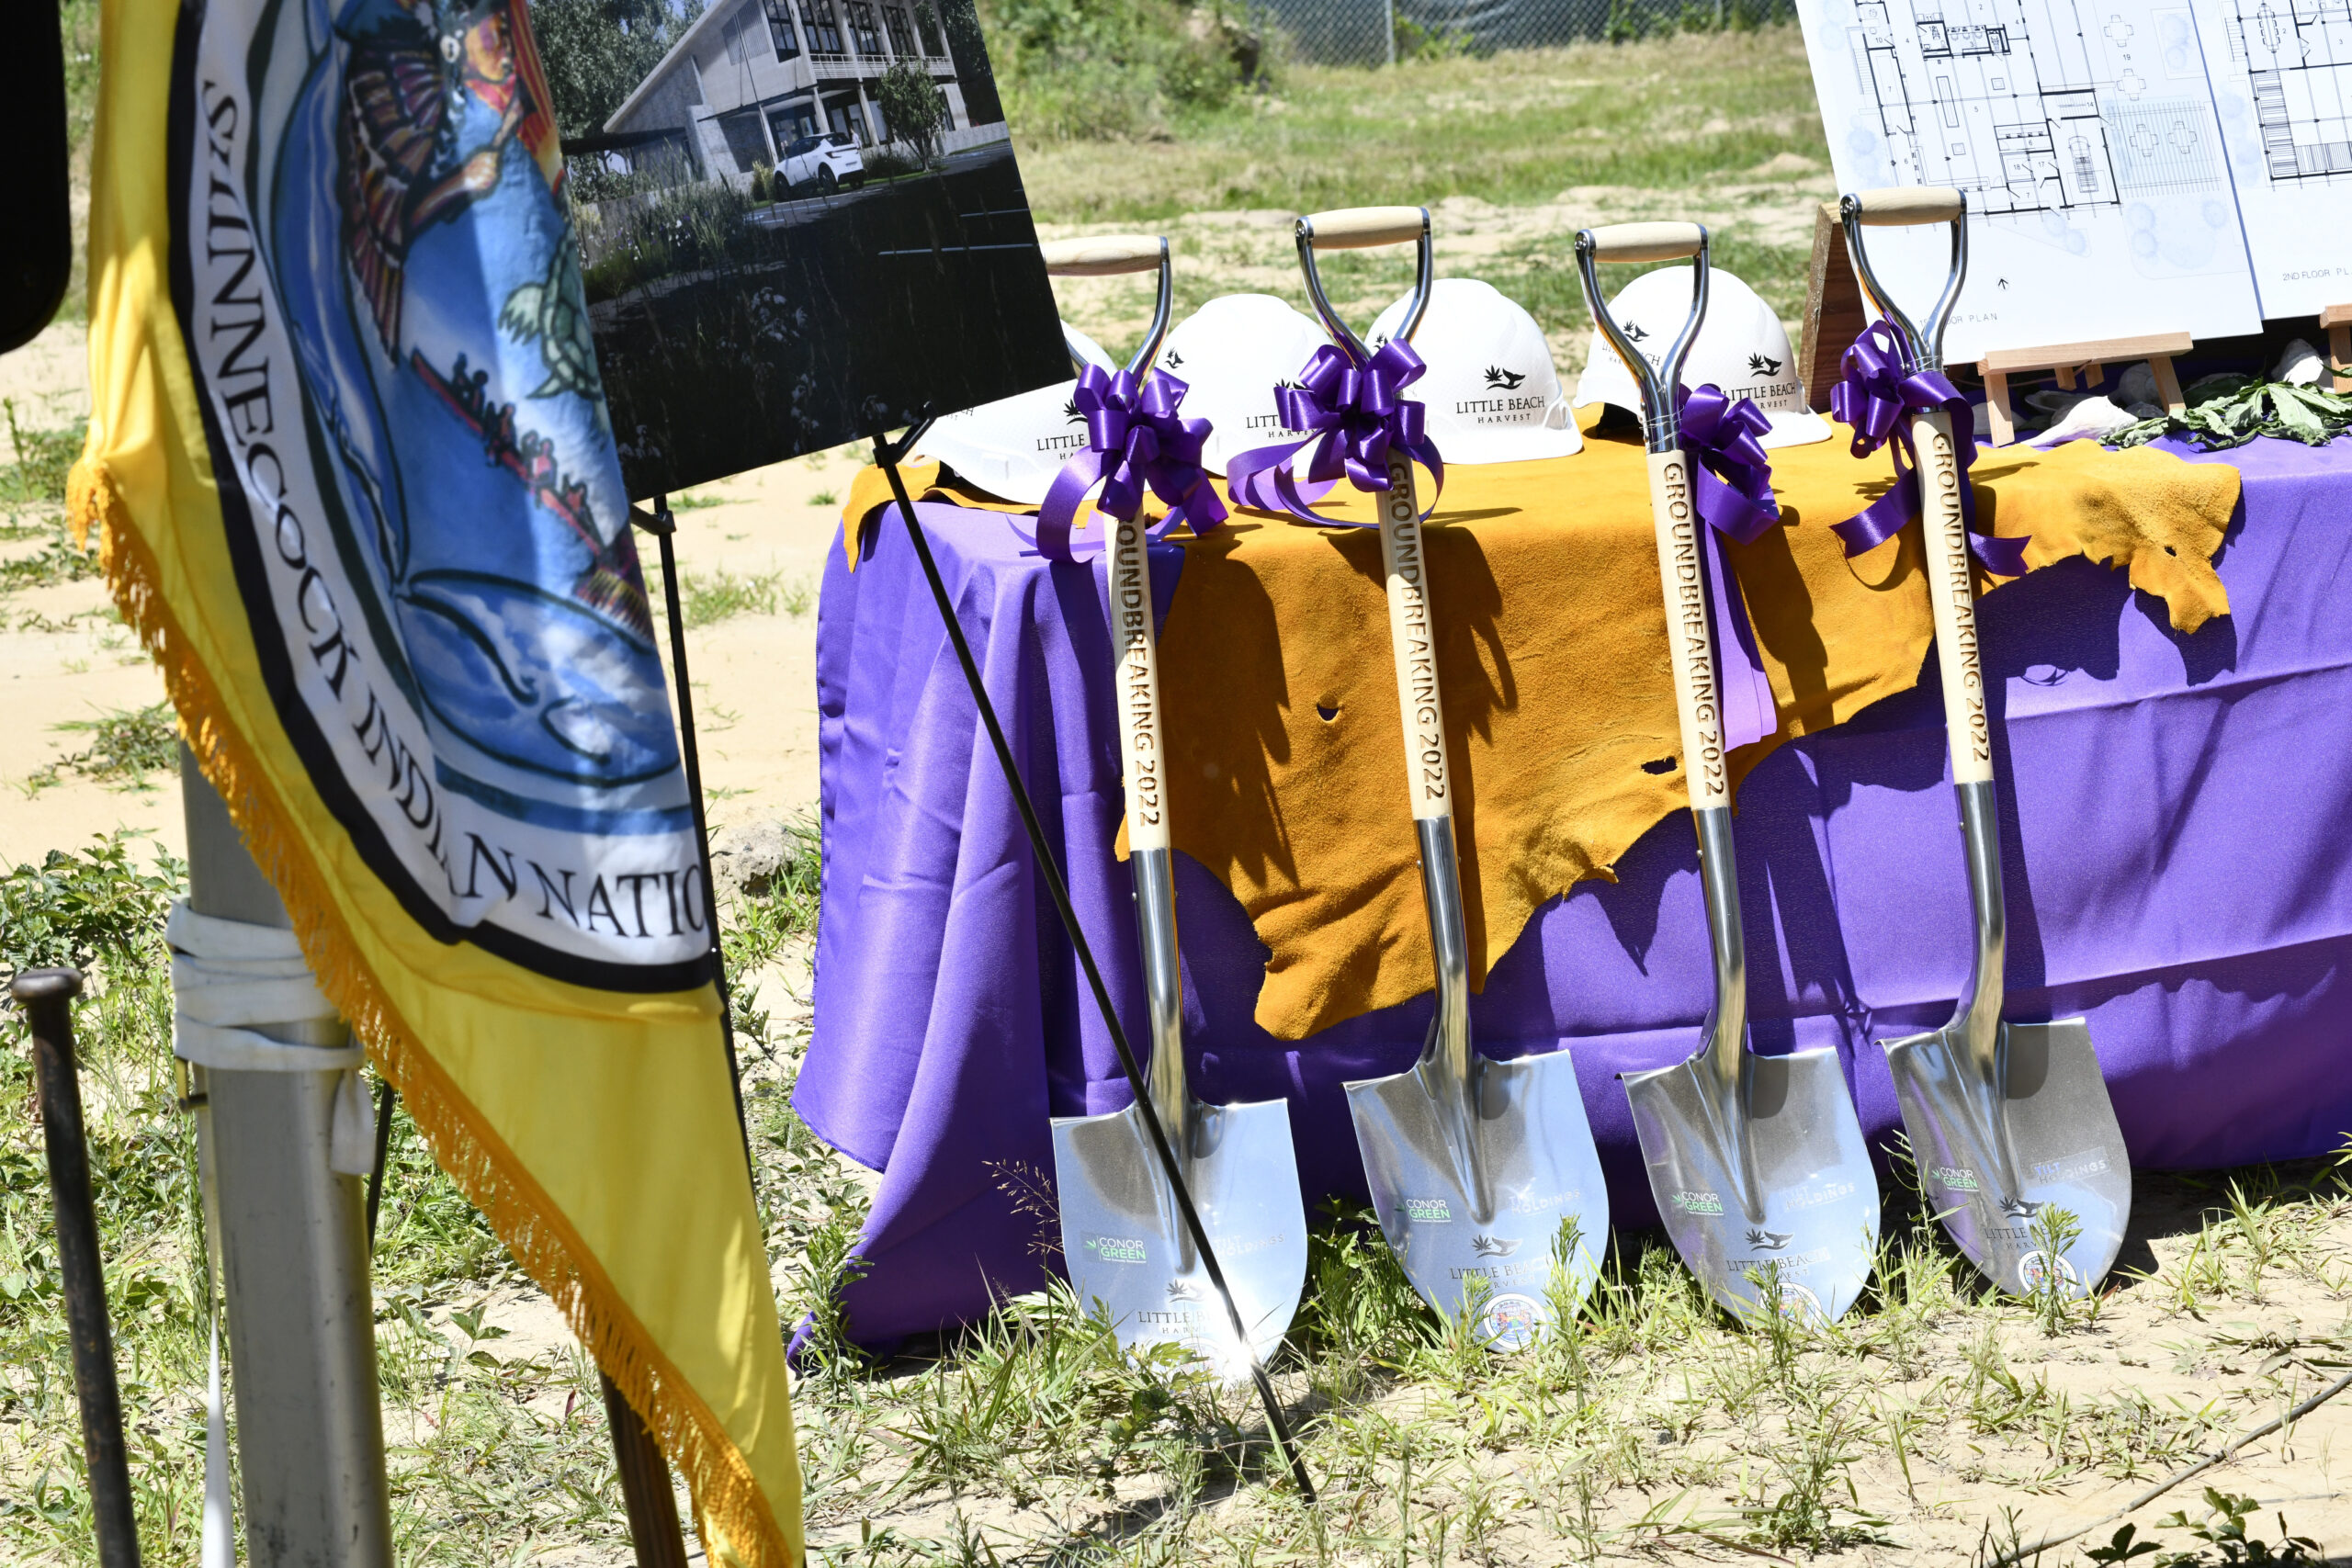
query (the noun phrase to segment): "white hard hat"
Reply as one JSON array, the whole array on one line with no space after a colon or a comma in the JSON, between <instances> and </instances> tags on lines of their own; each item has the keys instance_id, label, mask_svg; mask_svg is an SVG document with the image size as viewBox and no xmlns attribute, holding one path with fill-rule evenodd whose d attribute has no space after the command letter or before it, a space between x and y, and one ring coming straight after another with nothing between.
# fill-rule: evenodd
<instances>
[{"instance_id":1,"label":"white hard hat","mask_svg":"<svg viewBox=\"0 0 2352 1568\"><path fill-rule=\"evenodd\" d=\"M1434 283L1428 309L1411 344L1428 368L1403 394L1426 405L1426 427L1446 464L1477 465L1562 457L1579 451L1583 446L1544 333L1527 310L1483 281L1450 277ZM1380 347L1401 322L1410 299L1408 295L1395 301L1376 321L1369 344Z\"/></svg>"},{"instance_id":2,"label":"white hard hat","mask_svg":"<svg viewBox=\"0 0 2352 1568\"><path fill-rule=\"evenodd\" d=\"M1829 438L1830 424L1808 407L1784 327L1765 302L1741 279L1719 268L1710 270L1708 313L1685 364L1681 380L1693 389L1713 383L1732 398L1747 397L1768 416L1773 428L1759 440L1766 448L1810 444ZM1610 313L1656 367L1688 318L1691 290L1690 268L1677 266L1656 270L1634 279L1609 303ZM1621 359L1596 328L1574 401L1577 408L1603 401L1640 413L1640 392Z\"/></svg>"},{"instance_id":3,"label":"white hard hat","mask_svg":"<svg viewBox=\"0 0 2352 1568\"><path fill-rule=\"evenodd\" d=\"M922 455L948 464L961 479L997 497L1024 505L1040 505L1066 460L1087 446L1088 430L1072 400L1078 383L1072 378L938 419L922 439ZM1107 372L1119 368L1096 343L1076 328L1063 327L1070 350Z\"/></svg>"},{"instance_id":4,"label":"white hard hat","mask_svg":"<svg viewBox=\"0 0 2352 1568\"><path fill-rule=\"evenodd\" d=\"M1209 419L1213 430L1204 446L1204 466L1222 477L1231 455L1254 447L1302 439L1306 434L1281 426L1273 394L1277 384L1295 382L1314 354L1331 341L1317 323L1280 299L1265 294L1235 294L1211 299L1169 333L1157 362L1158 367L1185 382L1189 389L1179 412L1186 419Z\"/></svg>"}]
</instances>

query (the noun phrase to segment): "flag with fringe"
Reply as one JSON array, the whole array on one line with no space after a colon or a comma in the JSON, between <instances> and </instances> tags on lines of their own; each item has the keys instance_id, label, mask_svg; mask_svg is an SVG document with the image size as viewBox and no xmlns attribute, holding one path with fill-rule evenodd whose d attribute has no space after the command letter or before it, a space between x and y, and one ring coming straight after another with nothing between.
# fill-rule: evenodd
<instances>
[{"instance_id":1,"label":"flag with fringe","mask_svg":"<svg viewBox=\"0 0 2352 1568\"><path fill-rule=\"evenodd\" d=\"M96 536L115 598L163 669L187 741L286 904L316 978L399 1090L435 1155L559 1306L689 1482L712 1561L778 1568L801 1561L798 1483L782 1339L720 1034L710 957L712 907L583 299L561 154L523 0L106 0L90 229L91 430L69 497L75 524Z\"/></svg>"}]
</instances>

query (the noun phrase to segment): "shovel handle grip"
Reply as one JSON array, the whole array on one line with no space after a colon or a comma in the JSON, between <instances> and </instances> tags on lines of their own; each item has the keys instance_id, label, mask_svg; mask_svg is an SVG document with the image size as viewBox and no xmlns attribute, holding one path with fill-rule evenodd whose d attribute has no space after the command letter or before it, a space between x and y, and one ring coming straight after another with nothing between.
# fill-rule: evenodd
<instances>
[{"instance_id":1,"label":"shovel handle grip","mask_svg":"<svg viewBox=\"0 0 2352 1568\"><path fill-rule=\"evenodd\" d=\"M1418 242L1429 221L1426 209L1418 207L1390 206L1346 209L1308 215L1300 223L1310 243L1317 249L1353 249Z\"/></svg>"},{"instance_id":2,"label":"shovel handle grip","mask_svg":"<svg viewBox=\"0 0 2352 1568\"><path fill-rule=\"evenodd\" d=\"M1697 223L1675 221L1650 221L1606 225L1584 231L1594 261L1603 263L1644 263L1679 260L1695 256L1705 241L1705 230Z\"/></svg>"},{"instance_id":3,"label":"shovel handle grip","mask_svg":"<svg viewBox=\"0 0 2352 1568\"><path fill-rule=\"evenodd\" d=\"M1412 815L1417 821L1449 819L1453 813L1447 748L1439 679L1426 537L1420 523L1411 459L1392 449L1388 461L1389 490L1380 493L1382 551Z\"/></svg>"},{"instance_id":4,"label":"shovel handle grip","mask_svg":"<svg viewBox=\"0 0 2352 1568\"><path fill-rule=\"evenodd\" d=\"M1666 599L1669 659L1690 802L1695 813L1725 807L1730 803L1724 720L1702 562L1705 525L1697 514L1688 456L1679 448L1648 456L1656 537Z\"/></svg>"},{"instance_id":5,"label":"shovel handle grip","mask_svg":"<svg viewBox=\"0 0 2352 1568\"><path fill-rule=\"evenodd\" d=\"M1115 662L1115 686L1129 852L1166 850L1172 843L1167 787L1170 766L1165 749L1146 522L1140 515L1134 522L1120 521L1097 509L1096 517L1111 530L1108 554L1110 621Z\"/></svg>"},{"instance_id":6,"label":"shovel handle grip","mask_svg":"<svg viewBox=\"0 0 2352 1568\"><path fill-rule=\"evenodd\" d=\"M1857 220L1863 226L1911 226L1946 223L1961 216L1964 209L1963 196L1953 187L1917 186L1914 187L1887 187L1853 193L1847 198L1852 202Z\"/></svg>"},{"instance_id":7,"label":"shovel handle grip","mask_svg":"<svg viewBox=\"0 0 2352 1568\"><path fill-rule=\"evenodd\" d=\"M1927 577L1940 669L1951 763L1955 784L1988 782L1993 778L1988 707L1973 606L1973 563L1968 544L1951 417L1945 410L1913 415L1912 434L1918 457Z\"/></svg>"},{"instance_id":8,"label":"shovel handle grip","mask_svg":"<svg viewBox=\"0 0 2352 1568\"><path fill-rule=\"evenodd\" d=\"M1059 276L1103 276L1153 271L1159 267L1165 241L1158 235L1121 234L1080 237L1043 243L1040 247L1048 275Z\"/></svg>"}]
</instances>

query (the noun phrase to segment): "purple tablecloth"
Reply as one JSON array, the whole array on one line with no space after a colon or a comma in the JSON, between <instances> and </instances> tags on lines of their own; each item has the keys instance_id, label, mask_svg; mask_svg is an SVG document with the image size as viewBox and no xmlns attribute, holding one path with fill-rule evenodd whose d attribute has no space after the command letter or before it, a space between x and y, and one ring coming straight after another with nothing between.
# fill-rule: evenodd
<instances>
[{"instance_id":1,"label":"purple tablecloth","mask_svg":"<svg viewBox=\"0 0 2352 1568\"><path fill-rule=\"evenodd\" d=\"M2352 1130L2352 858L2343 852L2352 768L2352 453L2266 441L2237 452L2245 504L2217 562L2233 613L2185 637L2117 571L2074 559L2004 587L1983 603L2008 898L2010 1017L2087 1016L2135 1165L2199 1168L2322 1153ZM899 520L882 516L854 574L835 550L824 581L818 635L824 864L815 982L815 1032L795 1102L820 1136L884 1175L862 1249L870 1269L847 1295L854 1334L874 1343L979 1315L994 1292L1036 1289L1041 1220L1012 1194L1050 1167L1046 1117L1115 1109L1127 1098ZM1741 788L1738 841L1757 1048L1838 1047L1869 1133L1895 1127L1898 1112L1877 1040L1943 1022L1969 964L1966 897L1932 653L1919 688L1771 756ZM1572 1046L1619 1225L1656 1223L1618 1074L1686 1056L1708 1001L1705 941L1690 819L1678 812L1619 862L1617 884L1589 883L1537 914L1471 1006L1480 1046L1498 1057ZM1121 811L1100 568L1045 565L995 515L920 507L1128 1031L1141 1039L1143 1004L1125 868L1110 854ZM1180 854L1179 906L1193 1083L1213 1102L1288 1096L1306 1199L1364 1192L1341 1081L1402 1070L1421 1045L1428 998L1285 1043L1251 1022L1264 952L1226 887ZM1164 615L1182 551L1154 554Z\"/></svg>"}]
</instances>

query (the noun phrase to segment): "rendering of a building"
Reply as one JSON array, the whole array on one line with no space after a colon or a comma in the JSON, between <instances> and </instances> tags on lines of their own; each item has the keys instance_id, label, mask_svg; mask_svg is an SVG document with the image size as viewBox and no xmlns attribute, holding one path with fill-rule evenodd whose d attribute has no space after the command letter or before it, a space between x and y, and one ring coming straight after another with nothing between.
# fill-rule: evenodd
<instances>
[{"instance_id":1,"label":"rendering of a building","mask_svg":"<svg viewBox=\"0 0 2352 1568\"><path fill-rule=\"evenodd\" d=\"M783 150L797 137L826 131L848 134L865 146L889 140L889 131L874 96L875 84L895 62L910 62L927 73L946 99L950 146L966 141L976 107L1001 123L992 86L970 96L986 103L970 106L953 43L932 0L715 0L605 125L606 132L663 143L675 140L705 177L746 178L756 164L778 165Z\"/></svg>"}]
</instances>

